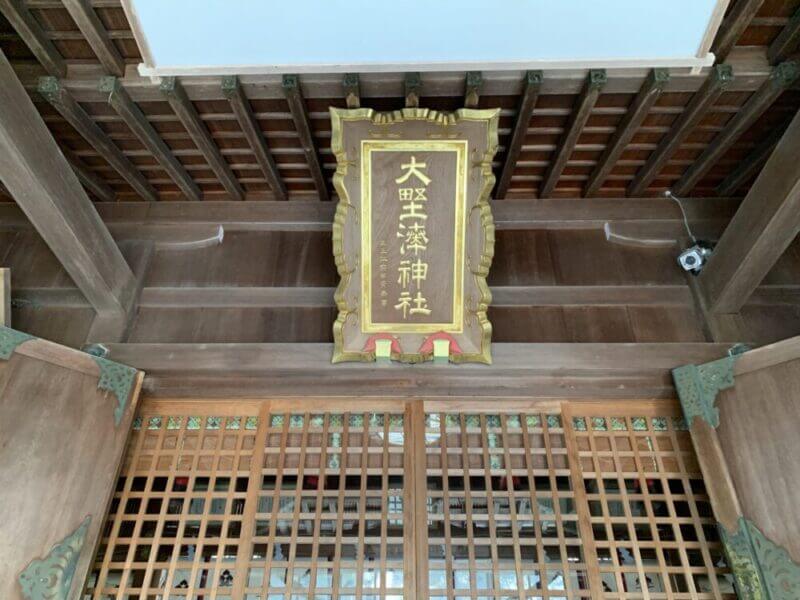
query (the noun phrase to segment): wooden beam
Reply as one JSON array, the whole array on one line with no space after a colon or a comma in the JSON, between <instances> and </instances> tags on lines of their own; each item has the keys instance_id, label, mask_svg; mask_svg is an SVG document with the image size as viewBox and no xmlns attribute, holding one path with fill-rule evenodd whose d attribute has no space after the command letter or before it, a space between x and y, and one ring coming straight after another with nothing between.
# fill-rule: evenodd
<instances>
[{"instance_id":1,"label":"wooden beam","mask_svg":"<svg viewBox=\"0 0 800 600\"><path fill-rule=\"evenodd\" d=\"M100 200L106 202L112 202L116 201L116 194L112 188L98 175L90 169L69 149L61 144L60 148L65 157L73 169L79 180L87 190Z\"/></svg>"},{"instance_id":2,"label":"wooden beam","mask_svg":"<svg viewBox=\"0 0 800 600\"><path fill-rule=\"evenodd\" d=\"M647 116L650 110L660 96L670 77L667 69L653 69L650 73L616 129L613 136L609 141L586 185L585 196L590 197L595 197L629 143Z\"/></svg>"},{"instance_id":3,"label":"wooden beam","mask_svg":"<svg viewBox=\"0 0 800 600\"><path fill-rule=\"evenodd\" d=\"M222 84L223 92L227 98L239 124L252 150L270 188L277 200L288 200L286 187L282 179L278 168L267 145L265 137L253 114L250 104L243 92L237 77L224 77Z\"/></svg>"},{"instance_id":4,"label":"wooden beam","mask_svg":"<svg viewBox=\"0 0 800 600\"><path fill-rule=\"evenodd\" d=\"M144 200L151 201L159 200L156 191L142 174L105 133L61 85L58 79L54 77L42 77L39 83L38 91L78 132L133 188Z\"/></svg>"},{"instance_id":5,"label":"wooden beam","mask_svg":"<svg viewBox=\"0 0 800 600\"><path fill-rule=\"evenodd\" d=\"M116 77L109 76L101 79L99 89L107 95L107 101L158 162L165 171L180 189L188 200L202 200L202 194L199 188L148 120L139 107L133 102Z\"/></svg>"},{"instance_id":6,"label":"wooden beam","mask_svg":"<svg viewBox=\"0 0 800 600\"><path fill-rule=\"evenodd\" d=\"M555 151L548 170L539 191L539 197L546 198L551 196L571 156L603 88L607 81L607 75L605 70L590 70L581 94L575 104L558 146Z\"/></svg>"},{"instance_id":7,"label":"wooden beam","mask_svg":"<svg viewBox=\"0 0 800 600\"><path fill-rule=\"evenodd\" d=\"M120 320L126 320L133 309L135 292L135 279L118 248L24 88L17 78L5 56L0 52L0 125L0 177L30 221L63 265L68 274L99 314L112 315Z\"/></svg>"},{"instance_id":8,"label":"wooden beam","mask_svg":"<svg viewBox=\"0 0 800 600\"><path fill-rule=\"evenodd\" d=\"M797 158L800 154L800 112L795 117L726 229L708 262L698 278L698 284L707 307L714 313L735 313L739 310L800 231L800 169Z\"/></svg>"},{"instance_id":9,"label":"wooden beam","mask_svg":"<svg viewBox=\"0 0 800 600\"><path fill-rule=\"evenodd\" d=\"M64 6L78 27L100 62L109 74L120 76L125 75L125 62L110 37L103 24L88 0L63 0Z\"/></svg>"},{"instance_id":10,"label":"wooden beam","mask_svg":"<svg viewBox=\"0 0 800 600\"><path fill-rule=\"evenodd\" d=\"M297 396L315 393L324 396L348 396L368 388L371 395L396 398L427 397L508 398L609 398L676 397L669 372L673 368L686 362L700 364L723 357L730 344L691 343L671 344L493 344L494 363L489 374L485 365L465 364L455 369L428 363L413 366L393 365L386 367L370 363L344 363L331 366L332 344L303 343L256 344L121 344L107 344L112 359L147 371L145 387L149 393L162 396L209 397L228 395L243 397L267 393Z\"/></svg>"},{"instance_id":11,"label":"wooden beam","mask_svg":"<svg viewBox=\"0 0 800 600\"><path fill-rule=\"evenodd\" d=\"M504 199L509 189L516 164L522 149L543 81L543 75L541 71L527 71L525 78L525 83L517 113L516 121L511 139L507 147L505 160L494 195L496 199Z\"/></svg>"},{"instance_id":12,"label":"wooden beam","mask_svg":"<svg viewBox=\"0 0 800 600\"><path fill-rule=\"evenodd\" d=\"M478 108L481 90L483 84L482 73L479 71L471 71L466 74L465 83L464 106L467 108Z\"/></svg>"},{"instance_id":13,"label":"wooden beam","mask_svg":"<svg viewBox=\"0 0 800 600\"><path fill-rule=\"evenodd\" d=\"M233 199L244 200L244 191L232 171L229 165L220 152L219 148L188 97L180 81L174 77L164 77L159 87L162 93L167 99L171 107L201 153L227 192Z\"/></svg>"},{"instance_id":14,"label":"wooden beam","mask_svg":"<svg viewBox=\"0 0 800 600\"><path fill-rule=\"evenodd\" d=\"M409 73L406 73L404 79L404 85L405 107L410 108L415 108L419 107L422 90L422 82L420 73L416 72Z\"/></svg>"},{"instance_id":15,"label":"wooden beam","mask_svg":"<svg viewBox=\"0 0 800 600\"><path fill-rule=\"evenodd\" d=\"M729 65L715 65L704 84L693 97L648 159L644 166L639 170L627 190L628 195L632 197L642 196L686 138L733 79L733 71Z\"/></svg>"},{"instance_id":16,"label":"wooden beam","mask_svg":"<svg viewBox=\"0 0 800 600\"><path fill-rule=\"evenodd\" d=\"M748 100L734 115L721 131L684 173L680 180L673 187L673 192L681 196L689 194L706 174L733 145L772 105L779 96L797 80L800 75L800 68L797 63L790 61L781 64L774 70L770 78Z\"/></svg>"},{"instance_id":17,"label":"wooden beam","mask_svg":"<svg viewBox=\"0 0 800 600\"><path fill-rule=\"evenodd\" d=\"M344 75L342 84L344 89L347 108L352 109L361 107L359 76L357 73L348 73Z\"/></svg>"},{"instance_id":18,"label":"wooden beam","mask_svg":"<svg viewBox=\"0 0 800 600\"><path fill-rule=\"evenodd\" d=\"M737 76L728 89L733 92L754 92L772 72L763 47L735 47L726 63L732 66ZM396 99L404 97L404 73L360 73L359 78L362 100L382 98ZM80 70L76 69L61 83L78 102L104 102L103 94L97 89L97 79L104 74L99 66L81 65ZM243 75L239 77L243 91L250 101L285 98L280 75ZM520 71L484 72L482 95L518 97L524 84L525 73ZM539 92L544 95L560 95L579 94L585 84L585 70L549 72ZM342 97L342 79L328 74L304 74L302 78L303 97L307 99L327 99ZM604 94L636 94L652 68L637 68L613 73L603 91ZM200 76L182 80L182 85L192 101L226 100L220 85L220 77ZM128 75L120 82L136 103L163 101L163 95L149 77L137 76L134 69L128 69ZM426 97L460 97L464 92L464 73L431 73L431 85L427 85L424 92ZM664 93L694 93L700 89L707 79L708 69L699 74L692 74L689 70L673 71ZM26 87L35 92L42 69L29 63L15 63L15 68Z\"/></svg>"},{"instance_id":19,"label":"wooden beam","mask_svg":"<svg viewBox=\"0 0 800 600\"><path fill-rule=\"evenodd\" d=\"M768 136L757 145L731 172L721 183L717 188L716 192L719 197L730 197L735 196L738 190L758 173L773 152L791 121L790 117L780 125L772 129Z\"/></svg>"},{"instance_id":20,"label":"wooden beam","mask_svg":"<svg viewBox=\"0 0 800 600\"><path fill-rule=\"evenodd\" d=\"M66 64L55 46L38 23L22 0L0 0L0 10L48 73L53 76L60 77L65 77L67 73Z\"/></svg>"},{"instance_id":21,"label":"wooden beam","mask_svg":"<svg viewBox=\"0 0 800 600\"><path fill-rule=\"evenodd\" d=\"M307 110L297 75L284 75L282 79L283 91L289 107L312 178L320 200L325 201L330 200L327 183L322 169L313 134Z\"/></svg>"},{"instance_id":22,"label":"wooden beam","mask_svg":"<svg viewBox=\"0 0 800 600\"><path fill-rule=\"evenodd\" d=\"M711 49L716 57L717 63L721 63L725 61L737 42L741 35L751 22L764 2L764 0L738 0L724 19L718 31Z\"/></svg>"},{"instance_id":23,"label":"wooden beam","mask_svg":"<svg viewBox=\"0 0 800 600\"><path fill-rule=\"evenodd\" d=\"M770 45L767 52L767 58L771 64L777 64L787 59L791 53L795 51L800 43L800 9L798 9L784 27L781 32Z\"/></svg>"}]
</instances>

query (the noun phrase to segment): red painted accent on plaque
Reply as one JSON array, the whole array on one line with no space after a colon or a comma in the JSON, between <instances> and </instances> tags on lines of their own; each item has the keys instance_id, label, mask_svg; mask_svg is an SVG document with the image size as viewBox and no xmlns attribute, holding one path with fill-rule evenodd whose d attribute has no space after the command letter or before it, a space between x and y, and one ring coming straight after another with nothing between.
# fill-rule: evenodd
<instances>
[{"instance_id":1,"label":"red painted accent on plaque","mask_svg":"<svg viewBox=\"0 0 800 600\"><path fill-rule=\"evenodd\" d=\"M434 348L434 340L444 339L450 341L450 354L461 354L462 350L453 336L445 332L441 331L431 335L424 340L418 351L421 354L433 354Z\"/></svg>"},{"instance_id":2,"label":"red painted accent on plaque","mask_svg":"<svg viewBox=\"0 0 800 600\"><path fill-rule=\"evenodd\" d=\"M391 354L401 354L402 350L398 340L395 337L388 333L378 333L369 337L363 349L363 352L375 352L376 346L376 340L382 340L386 339L391 340Z\"/></svg>"}]
</instances>

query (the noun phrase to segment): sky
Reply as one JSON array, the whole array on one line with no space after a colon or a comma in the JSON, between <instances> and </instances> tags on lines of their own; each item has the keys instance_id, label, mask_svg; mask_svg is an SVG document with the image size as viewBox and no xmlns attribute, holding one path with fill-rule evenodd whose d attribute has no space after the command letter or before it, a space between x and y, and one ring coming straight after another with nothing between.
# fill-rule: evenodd
<instances>
[{"instance_id":1,"label":"sky","mask_svg":"<svg viewBox=\"0 0 800 600\"><path fill-rule=\"evenodd\" d=\"M717 0L404 0L400 2L369 0L132 0L157 66L308 65L474 62L505 62L570 59L645 59L695 56Z\"/></svg>"}]
</instances>

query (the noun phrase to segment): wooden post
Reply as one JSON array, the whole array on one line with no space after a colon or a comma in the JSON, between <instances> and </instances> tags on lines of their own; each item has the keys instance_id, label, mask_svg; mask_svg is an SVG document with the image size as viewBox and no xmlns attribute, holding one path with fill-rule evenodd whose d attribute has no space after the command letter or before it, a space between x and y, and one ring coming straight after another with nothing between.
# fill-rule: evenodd
<instances>
[{"instance_id":1,"label":"wooden post","mask_svg":"<svg viewBox=\"0 0 800 600\"><path fill-rule=\"evenodd\" d=\"M800 169L796 160L800 153L800 112L795 117L726 229L708 263L698 278L698 286L709 310L716 313L734 313L738 311L800 231Z\"/></svg>"},{"instance_id":2,"label":"wooden post","mask_svg":"<svg viewBox=\"0 0 800 600\"><path fill-rule=\"evenodd\" d=\"M124 323L134 307L135 283L133 274L83 188L4 54L0 51L0 79L4 82L0 89L0 176L16 201L99 315L112 315Z\"/></svg>"}]
</instances>

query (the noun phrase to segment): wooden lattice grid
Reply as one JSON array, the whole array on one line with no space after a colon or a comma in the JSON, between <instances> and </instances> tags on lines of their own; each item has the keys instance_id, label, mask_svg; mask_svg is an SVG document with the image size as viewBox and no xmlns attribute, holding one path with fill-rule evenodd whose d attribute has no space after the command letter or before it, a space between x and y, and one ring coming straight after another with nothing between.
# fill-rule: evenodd
<instances>
[{"instance_id":1,"label":"wooden lattice grid","mask_svg":"<svg viewBox=\"0 0 800 600\"><path fill-rule=\"evenodd\" d=\"M727 567L711 506L687 428L678 410L656 404L634 411L622 405L613 408L596 405L589 407L574 405L569 425L576 443L600 574L605 598L684 599L735 598L730 571Z\"/></svg>"},{"instance_id":2,"label":"wooden lattice grid","mask_svg":"<svg viewBox=\"0 0 800 600\"><path fill-rule=\"evenodd\" d=\"M319 402L145 402L132 435L85 598L140 600L243 598L247 600L368 600L428 597L452 600L606 598L678 599L735 598L690 439L673 403L549 403L537 408L471 411L459 404L388 401L377 405L345 403L339 411L314 409Z\"/></svg>"}]
</instances>

